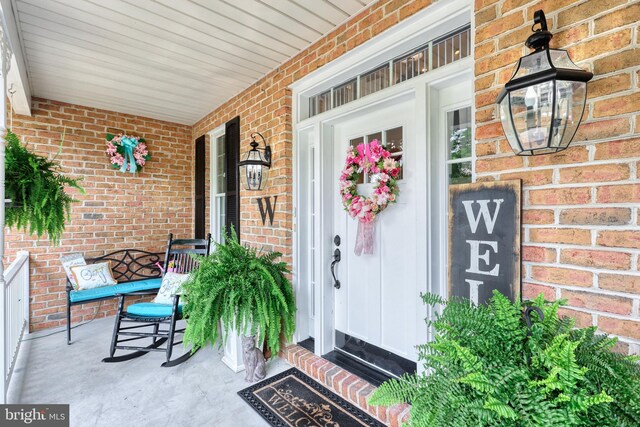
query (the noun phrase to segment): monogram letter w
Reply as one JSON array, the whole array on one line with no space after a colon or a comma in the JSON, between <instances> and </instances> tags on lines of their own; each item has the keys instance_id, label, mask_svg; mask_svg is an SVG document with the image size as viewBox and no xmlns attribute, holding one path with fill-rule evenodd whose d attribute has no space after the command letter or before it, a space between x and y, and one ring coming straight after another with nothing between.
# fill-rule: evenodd
<instances>
[{"instance_id":1,"label":"monogram letter w","mask_svg":"<svg viewBox=\"0 0 640 427\"><path fill-rule=\"evenodd\" d=\"M267 216L268 214L270 224L272 227L276 205L277 199L278 196L274 196L274 201L272 206L270 197L258 198L256 199L258 204L259 209L263 225L265 225ZM263 199L264 203L267 206L263 206Z\"/></svg>"}]
</instances>

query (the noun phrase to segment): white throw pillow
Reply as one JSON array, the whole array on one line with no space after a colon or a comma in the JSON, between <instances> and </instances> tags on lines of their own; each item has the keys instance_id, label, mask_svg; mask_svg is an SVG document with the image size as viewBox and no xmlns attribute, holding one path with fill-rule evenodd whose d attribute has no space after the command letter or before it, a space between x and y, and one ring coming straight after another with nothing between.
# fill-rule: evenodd
<instances>
[{"instance_id":1,"label":"white throw pillow","mask_svg":"<svg viewBox=\"0 0 640 427\"><path fill-rule=\"evenodd\" d=\"M75 266L70 268L78 286L78 290L84 290L117 284L117 281L113 278L110 265L110 262L103 262L94 264Z\"/></svg>"},{"instance_id":2,"label":"white throw pillow","mask_svg":"<svg viewBox=\"0 0 640 427\"><path fill-rule=\"evenodd\" d=\"M189 274L182 274L171 272L167 272L163 278L161 286L157 295L152 302L162 304L173 304L173 295L181 294L182 290L182 285L186 282L189 277Z\"/></svg>"},{"instance_id":3,"label":"white throw pillow","mask_svg":"<svg viewBox=\"0 0 640 427\"><path fill-rule=\"evenodd\" d=\"M81 253L71 253L60 257L61 262L68 279L74 289L78 290L78 285L72 272L71 267L77 266L81 266L86 265L86 261Z\"/></svg>"}]
</instances>

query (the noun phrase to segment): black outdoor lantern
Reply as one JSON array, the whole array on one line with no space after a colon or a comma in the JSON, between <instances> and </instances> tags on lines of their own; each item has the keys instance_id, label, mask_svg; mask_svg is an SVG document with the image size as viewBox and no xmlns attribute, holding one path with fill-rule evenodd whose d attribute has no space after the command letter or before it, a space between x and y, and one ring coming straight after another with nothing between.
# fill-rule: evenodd
<instances>
[{"instance_id":1,"label":"black outdoor lantern","mask_svg":"<svg viewBox=\"0 0 640 427\"><path fill-rule=\"evenodd\" d=\"M531 54L520 58L510 79L497 98L504 132L512 148L517 155L533 155L554 153L567 149L576 132L584 111L587 92L587 83L593 76L592 72L584 71L572 62L566 50L550 49L548 44L553 36L548 30L543 10L537 10L534 15L533 33L526 41L526 46L535 50ZM536 24L540 25L539 29L534 30Z\"/></svg>"},{"instance_id":2,"label":"black outdoor lantern","mask_svg":"<svg viewBox=\"0 0 640 427\"><path fill-rule=\"evenodd\" d=\"M251 135L252 140L250 144L252 148L247 155L246 159L238 163L240 178L243 186L248 190L262 190L267 180L269 170L271 166L271 148L267 145L263 136L260 133L256 132ZM264 148L259 148L259 143L255 140L258 135L262 140Z\"/></svg>"}]
</instances>

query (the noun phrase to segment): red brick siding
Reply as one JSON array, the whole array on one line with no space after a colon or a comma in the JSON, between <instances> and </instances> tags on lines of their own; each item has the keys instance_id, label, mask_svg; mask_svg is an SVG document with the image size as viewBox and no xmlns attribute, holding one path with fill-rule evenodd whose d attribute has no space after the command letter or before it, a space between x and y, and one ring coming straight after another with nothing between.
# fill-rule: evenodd
<instances>
[{"instance_id":1,"label":"red brick siding","mask_svg":"<svg viewBox=\"0 0 640 427\"><path fill-rule=\"evenodd\" d=\"M637 204L640 199L640 185L638 181L640 106L639 76L640 65L639 32L640 8L636 1L618 0L562 0L544 1L510 0L476 0L475 93L476 115L476 172L479 180L522 178L524 182L524 295L530 297L542 291L549 299L567 298L569 306L562 312L576 317L580 325L594 325L621 338L620 351L640 352L640 302L638 260L640 245L640 225L638 221ZM587 109L580 129L570 149L560 154L518 159L511 151L500 128L498 111L494 103L498 91L510 76L516 58L529 52L523 42L530 33L533 11L544 8L550 29L555 35L551 47L566 48L578 66L594 72L595 78L589 83Z\"/></svg>"},{"instance_id":2,"label":"red brick siding","mask_svg":"<svg viewBox=\"0 0 640 427\"><path fill-rule=\"evenodd\" d=\"M191 136L191 127L162 121L41 99L34 99L31 116L13 116L13 131L37 153L51 157L58 151L63 132L65 133L62 151L58 157L64 173L84 178L81 183L86 191L86 195L71 192L80 201L72 206L71 219L62 237L60 246L51 246L46 238L39 241L34 237L6 229L6 253L9 263L14 257L17 250L28 250L31 255L31 331L66 324L65 276L59 261L60 255L70 252L82 252L88 258L118 249L135 248L151 251L164 251L167 233L171 232L181 237L190 237L193 232L193 158ZM152 157L140 174L121 173L112 169L104 152L106 133L122 131L145 137ZM99 303L73 307L72 322L86 321L95 316ZM115 314L115 300L102 302L97 318Z\"/></svg>"}]
</instances>

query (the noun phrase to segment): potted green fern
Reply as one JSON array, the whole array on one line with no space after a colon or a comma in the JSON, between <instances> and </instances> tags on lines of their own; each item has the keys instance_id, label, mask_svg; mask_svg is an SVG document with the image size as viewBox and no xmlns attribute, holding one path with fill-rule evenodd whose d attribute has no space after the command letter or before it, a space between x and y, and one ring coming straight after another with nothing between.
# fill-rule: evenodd
<instances>
[{"instance_id":1,"label":"potted green fern","mask_svg":"<svg viewBox=\"0 0 640 427\"><path fill-rule=\"evenodd\" d=\"M277 252L260 252L253 248L239 244L235 231L225 239L224 243L216 245L216 250L208 257L200 259L200 267L192 273L190 278L184 285L184 292L187 302L184 309L185 316L188 320L184 338L185 343L190 343L196 348L214 344L220 339L223 345L231 330L244 335L256 335L265 341L265 346L273 355L277 355L280 348L281 335L287 341L292 340L295 324L295 304L292 286L286 276L289 272L286 263L275 261L282 256ZM222 333L217 329L220 323L222 327Z\"/></svg>"},{"instance_id":2,"label":"potted green fern","mask_svg":"<svg viewBox=\"0 0 640 427\"><path fill-rule=\"evenodd\" d=\"M513 303L496 291L494 296L489 305L474 306L464 299L445 301L433 294L422 297L429 306L443 305L444 309L431 322L435 335L434 341L418 347L420 358L424 363L424 373L391 380L381 385L368 402L373 405L387 405L403 402L412 403L410 426L546 426L640 426L640 368L637 357L621 355L611 351L617 339L595 334L596 328L574 329L574 319L558 318L557 311L562 302L546 303L542 295L530 303ZM528 320L522 312L528 306L543 313L542 318L534 311Z\"/></svg>"},{"instance_id":3,"label":"potted green fern","mask_svg":"<svg viewBox=\"0 0 640 427\"><path fill-rule=\"evenodd\" d=\"M6 225L31 234L35 234L39 239L47 234L53 244L59 243L62 233L69 218L71 204L76 201L64 190L68 187L72 187L84 193L83 189L76 180L61 173L61 167L55 158L51 160L30 151L20 141L17 135L8 130L6 137L5 168L5 196L10 202L5 201L6 213Z\"/></svg>"}]
</instances>

